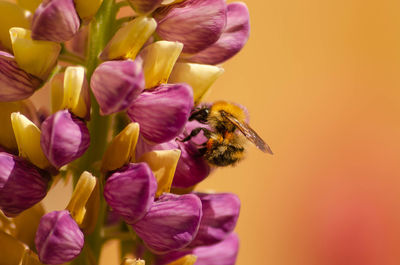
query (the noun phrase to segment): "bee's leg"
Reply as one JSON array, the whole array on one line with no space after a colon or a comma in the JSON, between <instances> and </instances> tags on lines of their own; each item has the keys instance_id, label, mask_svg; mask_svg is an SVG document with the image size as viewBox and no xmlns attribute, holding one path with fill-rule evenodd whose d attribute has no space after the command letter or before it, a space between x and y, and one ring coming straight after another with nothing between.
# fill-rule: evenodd
<instances>
[{"instance_id":1,"label":"bee's leg","mask_svg":"<svg viewBox=\"0 0 400 265\"><path fill-rule=\"evenodd\" d=\"M183 139L178 139L178 141L184 142L188 141L193 137L197 136L202 130L203 132L205 137L209 138L211 134L211 133L208 129L201 127L193 129L189 135Z\"/></svg>"},{"instance_id":2,"label":"bee's leg","mask_svg":"<svg viewBox=\"0 0 400 265\"><path fill-rule=\"evenodd\" d=\"M198 150L201 156L202 155L203 156L207 151L207 147L202 147L204 148L199 148Z\"/></svg>"},{"instance_id":3,"label":"bee's leg","mask_svg":"<svg viewBox=\"0 0 400 265\"><path fill-rule=\"evenodd\" d=\"M209 113L209 107L201 107L203 108L198 108L193 111L192 112L188 120L191 121L195 120L203 124L207 123L208 120L207 120Z\"/></svg>"}]
</instances>

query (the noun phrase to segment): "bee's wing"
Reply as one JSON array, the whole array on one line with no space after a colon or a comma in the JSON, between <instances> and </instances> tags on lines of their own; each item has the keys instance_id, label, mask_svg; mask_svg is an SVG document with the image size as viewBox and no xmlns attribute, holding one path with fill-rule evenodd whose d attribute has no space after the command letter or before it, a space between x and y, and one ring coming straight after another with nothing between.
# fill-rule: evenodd
<instances>
[{"instance_id":1,"label":"bee's wing","mask_svg":"<svg viewBox=\"0 0 400 265\"><path fill-rule=\"evenodd\" d=\"M262 151L270 154L274 154L273 153L271 149L262 139L248 124L244 123L242 123L236 118L232 115L227 112L223 111L222 110L222 115L238 128L248 140L255 144L257 148L258 148Z\"/></svg>"}]
</instances>

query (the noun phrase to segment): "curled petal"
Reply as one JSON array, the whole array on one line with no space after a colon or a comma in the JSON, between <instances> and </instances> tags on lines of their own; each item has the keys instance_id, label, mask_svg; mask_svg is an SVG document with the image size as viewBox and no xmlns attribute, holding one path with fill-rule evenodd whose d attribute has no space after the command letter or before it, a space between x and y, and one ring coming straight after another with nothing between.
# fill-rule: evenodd
<instances>
[{"instance_id":1,"label":"curled petal","mask_svg":"<svg viewBox=\"0 0 400 265\"><path fill-rule=\"evenodd\" d=\"M180 249L188 245L193 239L197 233L202 215L201 202L197 196L192 194L180 195L182 196L171 194L163 194L153 205L145 216L135 224L133 226L136 232L153 252L158 253L165 253L171 251Z\"/></svg>"},{"instance_id":2,"label":"curled petal","mask_svg":"<svg viewBox=\"0 0 400 265\"><path fill-rule=\"evenodd\" d=\"M249 13L246 5L241 2L235 2L227 5L227 25L218 41L188 59L188 61L206 64L219 64L229 59L241 50L246 43L249 37L250 28L249 17Z\"/></svg>"},{"instance_id":3,"label":"curled petal","mask_svg":"<svg viewBox=\"0 0 400 265\"><path fill-rule=\"evenodd\" d=\"M201 193L195 193L200 198L202 205L203 215L198 233L196 237L190 245L192 247L211 245L219 242L223 240L232 232L236 225L239 216L240 208L240 200L236 195L228 193L211 194Z\"/></svg>"},{"instance_id":4,"label":"curled petal","mask_svg":"<svg viewBox=\"0 0 400 265\"><path fill-rule=\"evenodd\" d=\"M134 8L136 12L143 14L149 13L155 10L160 5L163 0L128 0L129 4Z\"/></svg>"},{"instance_id":5,"label":"curled petal","mask_svg":"<svg viewBox=\"0 0 400 265\"><path fill-rule=\"evenodd\" d=\"M61 264L70 261L79 255L84 245L84 238L83 234L76 223L72 218L67 210L57 211L51 212L43 216L40 222L35 239L35 243L38 253L40 261L47 264Z\"/></svg>"},{"instance_id":6,"label":"curled petal","mask_svg":"<svg viewBox=\"0 0 400 265\"><path fill-rule=\"evenodd\" d=\"M176 63L169 78L169 83L187 83L192 87L194 96L194 104L197 105L206 94L209 90L212 84L216 81L218 77L222 75L224 71L223 68L211 65L198 64L188 63Z\"/></svg>"},{"instance_id":7,"label":"curled petal","mask_svg":"<svg viewBox=\"0 0 400 265\"><path fill-rule=\"evenodd\" d=\"M128 114L132 120L138 122L141 128L141 132L146 139L155 143L167 142L177 136L182 130L189 117L193 104L193 96L191 87L184 83L182 84L166 84L144 92L136 99L128 110Z\"/></svg>"},{"instance_id":8,"label":"curled petal","mask_svg":"<svg viewBox=\"0 0 400 265\"><path fill-rule=\"evenodd\" d=\"M20 68L33 75L43 80L47 79L48 76L54 67L57 61L58 56L61 49L61 45L57 43L49 41L35 40L31 39L31 31L26 29L14 27L10 29L10 33L15 60Z\"/></svg>"},{"instance_id":9,"label":"curled petal","mask_svg":"<svg viewBox=\"0 0 400 265\"><path fill-rule=\"evenodd\" d=\"M59 111L47 118L42 124L41 146L44 153L53 166L58 168L80 157L88 149L90 142L90 135L85 123L79 119L70 114L68 110L62 110L64 111Z\"/></svg>"},{"instance_id":10,"label":"curled petal","mask_svg":"<svg viewBox=\"0 0 400 265\"><path fill-rule=\"evenodd\" d=\"M40 87L42 81L39 79L19 68L18 64L17 64L12 55L5 52L0 51L0 102L13 101L24 99L30 97L34 93L36 89Z\"/></svg>"},{"instance_id":11,"label":"curled petal","mask_svg":"<svg viewBox=\"0 0 400 265\"><path fill-rule=\"evenodd\" d=\"M9 32L10 27L18 27L29 28L30 24L28 19L24 10L21 6L11 2L4 1L0 1L0 48L3 47L10 51L12 50L11 42Z\"/></svg>"},{"instance_id":12,"label":"curled petal","mask_svg":"<svg viewBox=\"0 0 400 265\"><path fill-rule=\"evenodd\" d=\"M139 51L149 38L154 32L157 26L156 22L153 18L149 18L145 16L140 16L129 22L121 27L115 34L111 40L110 40L100 56L101 60L105 60L123 58L127 58L134 59Z\"/></svg>"},{"instance_id":13,"label":"curled petal","mask_svg":"<svg viewBox=\"0 0 400 265\"><path fill-rule=\"evenodd\" d=\"M104 189L104 195L107 202L111 207L115 213L119 214L128 224L133 224L145 215L150 208L154 200L155 193L157 189L157 182L149 166L145 163L139 163L135 164L131 163L112 174L107 180Z\"/></svg>"},{"instance_id":14,"label":"curled petal","mask_svg":"<svg viewBox=\"0 0 400 265\"><path fill-rule=\"evenodd\" d=\"M187 1L170 6L161 8L156 11L155 16L158 26L156 31L163 40L174 41L178 41L184 44L183 53L196 53L206 48L218 40L226 24L226 4L224 0L185 0Z\"/></svg>"},{"instance_id":15,"label":"curled petal","mask_svg":"<svg viewBox=\"0 0 400 265\"><path fill-rule=\"evenodd\" d=\"M198 247L192 250L184 251L180 251L172 252L158 258L156 265L163 265L168 264L172 261L177 260L182 257L186 255L191 254L195 255L197 258L195 265L235 265L237 256L239 249L239 239L237 235L232 232L229 236L219 243L213 245L207 246Z\"/></svg>"},{"instance_id":16,"label":"curled petal","mask_svg":"<svg viewBox=\"0 0 400 265\"><path fill-rule=\"evenodd\" d=\"M107 61L98 66L94 72L91 79L91 87L94 95L100 107L101 114L106 115L124 110L130 106L135 98L137 98L144 88L145 82L140 60L125 60L123 61Z\"/></svg>"},{"instance_id":17,"label":"curled petal","mask_svg":"<svg viewBox=\"0 0 400 265\"><path fill-rule=\"evenodd\" d=\"M49 178L41 171L37 168L21 158L2 152L0 154L0 207L6 216L14 216L31 207L43 199L47 192Z\"/></svg>"},{"instance_id":18,"label":"curled petal","mask_svg":"<svg viewBox=\"0 0 400 265\"><path fill-rule=\"evenodd\" d=\"M72 38L79 30L80 22L78 15L76 12L73 0L48 0L42 2L36 10L32 20L32 39L39 40L46 40L56 42L63 42Z\"/></svg>"}]
</instances>

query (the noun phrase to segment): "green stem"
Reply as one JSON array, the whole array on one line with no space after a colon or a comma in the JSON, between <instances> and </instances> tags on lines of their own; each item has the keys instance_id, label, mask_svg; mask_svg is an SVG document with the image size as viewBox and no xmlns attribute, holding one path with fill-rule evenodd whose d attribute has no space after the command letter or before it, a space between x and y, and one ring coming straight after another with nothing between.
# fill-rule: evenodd
<instances>
[{"instance_id":1,"label":"green stem","mask_svg":"<svg viewBox=\"0 0 400 265\"><path fill-rule=\"evenodd\" d=\"M109 116L101 116L99 112L99 106L92 93L91 96L91 102L92 106L91 115L91 120L88 124L91 140L91 145L84 155L79 159L75 165L75 174L74 185L81 174L84 170L90 171L93 175L97 176L100 186L100 202L98 219L95 229L93 233L85 237L85 247L79 257L72 264L98 264L102 245L103 244L102 229L105 217L106 209L106 204L103 195L103 179L100 170L96 165L101 159L108 143L108 136L111 120ZM115 18L117 10L115 6L115 0L104 0L95 18L91 21L89 37L89 51L86 64L87 70L87 78L89 82L94 71L100 62L98 56L104 48L111 37L112 32L115 22Z\"/></svg>"}]
</instances>

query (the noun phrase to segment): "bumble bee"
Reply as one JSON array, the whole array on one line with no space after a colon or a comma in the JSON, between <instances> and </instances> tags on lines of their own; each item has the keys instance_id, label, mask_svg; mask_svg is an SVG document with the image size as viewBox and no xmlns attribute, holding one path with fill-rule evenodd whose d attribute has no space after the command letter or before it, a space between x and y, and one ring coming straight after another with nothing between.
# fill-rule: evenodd
<instances>
[{"instance_id":1,"label":"bumble bee","mask_svg":"<svg viewBox=\"0 0 400 265\"><path fill-rule=\"evenodd\" d=\"M209 128L199 127L192 130L189 135L181 141L187 141L199 134L202 130L207 141L200 145L199 151L210 164L217 166L223 166L234 165L244 157L245 145L248 139L262 151L271 154L273 154L270 148L261 138L246 122L246 114L244 110L237 105L223 101L218 101L211 105L198 108L192 111L188 121L196 120L201 123L209 126Z\"/></svg>"}]
</instances>

